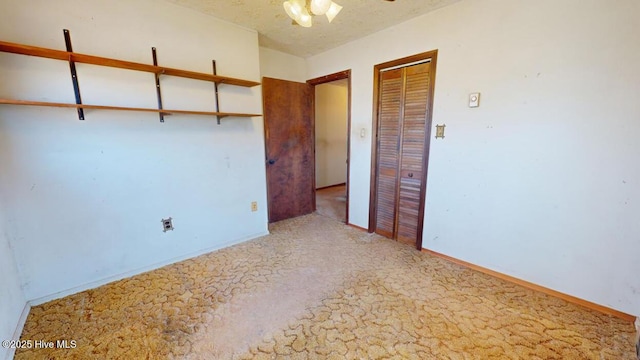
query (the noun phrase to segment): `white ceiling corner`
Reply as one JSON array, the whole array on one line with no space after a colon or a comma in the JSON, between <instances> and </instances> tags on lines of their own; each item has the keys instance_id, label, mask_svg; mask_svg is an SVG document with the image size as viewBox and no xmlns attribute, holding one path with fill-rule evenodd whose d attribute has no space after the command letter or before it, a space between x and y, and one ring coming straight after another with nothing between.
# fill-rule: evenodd
<instances>
[{"instance_id":1,"label":"white ceiling corner","mask_svg":"<svg viewBox=\"0 0 640 360\"><path fill-rule=\"evenodd\" d=\"M306 28L292 24L291 20L286 14L282 6L283 0L167 0L167 1L255 30L259 33L259 45L265 47L305 58L322 52L389 27L461 0L399 0L392 2L381 0L334 0L344 7L331 24L324 16L314 16L312 28Z\"/></svg>"}]
</instances>

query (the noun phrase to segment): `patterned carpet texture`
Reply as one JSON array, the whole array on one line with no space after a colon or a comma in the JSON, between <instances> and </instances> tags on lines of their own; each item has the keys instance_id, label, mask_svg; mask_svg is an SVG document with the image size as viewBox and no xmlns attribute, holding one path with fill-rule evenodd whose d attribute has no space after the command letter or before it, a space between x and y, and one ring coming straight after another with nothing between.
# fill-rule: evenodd
<instances>
[{"instance_id":1,"label":"patterned carpet texture","mask_svg":"<svg viewBox=\"0 0 640 360\"><path fill-rule=\"evenodd\" d=\"M15 359L22 359L601 359L634 360L634 325L462 267L384 238L353 229L327 217L314 214L278 223L272 226L270 235L35 307L31 310L22 335L23 340L75 340L75 348L32 349L18 350Z\"/></svg>"}]
</instances>

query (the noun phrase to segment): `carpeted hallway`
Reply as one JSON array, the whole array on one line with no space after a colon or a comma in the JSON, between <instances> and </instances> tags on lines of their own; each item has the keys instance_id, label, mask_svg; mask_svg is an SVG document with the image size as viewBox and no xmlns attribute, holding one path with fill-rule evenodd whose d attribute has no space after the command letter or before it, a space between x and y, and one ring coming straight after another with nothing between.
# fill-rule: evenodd
<instances>
[{"instance_id":1,"label":"carpeted hallway","mask_svg":"<svg viewBox=\"0 0 640 360\"><path fill-rule=\"evenodd\" d=\"M316 190L316 205L318 214L330 217L343 223L347 222L346 221L346 185L342 184L343 185L337 185L326 188Z\"/></svg>"},{"instance_id":2,"label":"carpeted hallway","mask_svg":"<svg viewBox=\"0 0 640 360\"><path fill-rule=\"evenodd\" d=\"M632 324L472 271L392 241L351 228L327 217L314 214L274 224L271 235L32 308L21 339L76 340L76 349L35 349L18 351L16 359L376 359L601 359L634 360Z\"/></svg>"}]
</instances>

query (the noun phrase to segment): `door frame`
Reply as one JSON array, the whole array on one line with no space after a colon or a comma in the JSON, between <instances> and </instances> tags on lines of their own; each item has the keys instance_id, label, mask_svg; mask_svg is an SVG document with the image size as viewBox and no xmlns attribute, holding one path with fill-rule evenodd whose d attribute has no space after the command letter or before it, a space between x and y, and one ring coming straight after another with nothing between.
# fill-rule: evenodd
<instances>
[{"instance_id":1,"label":"door frame","mask_svg":"<svg viewBox=\"0 0 640 360\"><path fill-rule=\"evenodd\" d=\"M422 177L424 180L421 185L420 193L425 195L420 199L418 219L416 246L419 251L422 247L422 240L424 221L424 215L426 199L426 190L432 122L434 94L436 75L437 55L438 49L378 64L374 66L373 88L372 131L371 171L370 188L369 217L368 232L371 233L375 232L377 199L376 192L377 186L378 164L377 157L379 117L379 88L381 71L389 68L409 66L409 65L430 60L432 69L431 77L429 87L429 92L430 96L426 121L427 123L425 134L423 169Z\"/></svg>"},{"instance_id":2,"label":"door frame","mask_svg":"<svg viewBox=\"0 0 640 360\"><path fill-rule=\"evenodd\" d=\"M346 211L345 222L348 226L349 224L350 174L351 134L351 100L352 96L351 85L351 69L346 70L307 80L307 84L312 85L313 109L312 113L314 126L313 130L314 152L315 154L315 86L331 82L338 80L347 79L348 85L348 95L347 104L348 108L347 113L347 168L346 191ZM315 160L314 162L314 194L315 192ZM316 205L314 201L314 210L316 210Z\"/></svg>"}]
</instances>

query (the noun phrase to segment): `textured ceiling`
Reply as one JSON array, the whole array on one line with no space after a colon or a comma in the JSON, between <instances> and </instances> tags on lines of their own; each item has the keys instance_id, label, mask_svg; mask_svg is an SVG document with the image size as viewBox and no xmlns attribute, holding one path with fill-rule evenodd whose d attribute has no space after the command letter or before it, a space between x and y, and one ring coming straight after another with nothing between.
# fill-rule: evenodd
<instances>
[{"instance_id":1,"label":"textured ceiling","mask_svg":"<svg viewBox=\"0 0 640 360\"><path fill-rule=\"evenodd\" d=\"M399 0L392 2L381 0L334 0L344 8L330 24L325 16L313 17L313 25L310 29L294 25L283 9L283 0L166 0L173 3L187 7L242 26L257 30L259 34L259 42L261 46L277 50L305 58L319 53L439 8L461 0Z\"/></svg>"}]
</instances>

